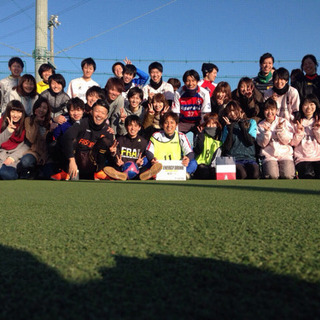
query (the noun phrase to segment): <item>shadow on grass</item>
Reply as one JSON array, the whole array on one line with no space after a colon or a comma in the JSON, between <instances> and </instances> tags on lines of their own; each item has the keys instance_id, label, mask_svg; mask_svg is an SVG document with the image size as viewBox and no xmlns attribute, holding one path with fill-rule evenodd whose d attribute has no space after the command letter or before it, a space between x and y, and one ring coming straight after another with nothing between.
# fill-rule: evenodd
<instances>
[{"instance_id":1,"label":"shadow on grass","mask_svg":"<svg viewBox=\"0 0 320 320\"><path fill-rule=\"evenodd\" d=\"M100 270L101 280L94 280L83 283L71 283L62 278L57 271L40 262L29 253L0 245L0 319L199 319L318 319L320 315L319 303L320 295L320 286L285 276L281 276L254 268L210 259L164 256L166 255L151 255L146 259L141 259L114 255L115 267Z\"/></svg>"},{"instance_id":2,"label":"shadow on grass","mask_svg":"<svg viewBox=\"0 0 320 320\"><path fill-rule=\"evenodd\" d=\"M271 192L295 194L316 195L320 195L320 190L301 189L293 188L288 188L259 186L254 185L248 186L236 184L232 181L227 182L228 185L224 184L224 180L220 185L216 180L212 180L213 184L209 184L197 183L202 180L195 180L179 182L154 181L142 181L138 180L134 181L126 180L128 181L103 181L97 182L100 183L106 183L110 184L114 183L127 184L146 184L150 186L160 186L158 185L166 186L193 187L213 188L222 189L231 189L264 192ZM88 180L84 181L80 181L83 182L97 183L96 181L92 181ZM291 182L291 179L285 182ZM258 180L251 180L255 182ZM260 180L263 181L268 181L266 180ZM247 182L248 180L244 180Z\"/></svg>"}]
</instances>

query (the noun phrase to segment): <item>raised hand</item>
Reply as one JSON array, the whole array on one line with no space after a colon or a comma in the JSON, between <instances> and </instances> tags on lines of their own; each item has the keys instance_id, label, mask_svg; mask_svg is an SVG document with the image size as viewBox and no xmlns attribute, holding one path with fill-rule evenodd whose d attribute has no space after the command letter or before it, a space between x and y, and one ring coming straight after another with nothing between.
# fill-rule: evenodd
<instances>
[{"instance_id":1,"label":"raised hand","mask_svg":"<svg viewBox=\"0 0 320 320\"><path fill-rule=\"evenodd\" d=\"M8 128L9 132L13 132L16 128L16 125L14 125L13 120L12 120L8 117L6 118L8 122Z\"/></svg>"},{"instance_id":2,"label":"raised hand","mask_svg":"<svg viewBox=\"0 0 320 320\"><path fill-rule=\"evenodd\" d=\"M148 106L148 113L153 115L154 113L155 115L155 112L151 103L149 103Z\"/></svg>"},{"instance_id":3,"label":"raised hand","mask_svg":"<svg viewBox=\"0 0 320 320\"><path fill-rule=\"evenodd\" d=\"M117 151L117 147L119 143L116 139L115 139L113 143L109 148L109 150L112 155L115 155Z\"/></svg>"},{"instance_id":4,"label":"raised hand","mask_svg":"<svg viewBox=\"0 0 320 320\"><path fill-rule=\"evenodd\" d=\"M304 128L302 124L302 118L299 122L299 119L296 124L297 133L299 134L304 132Z\"/></svg>"},{"instance_id":5,"label":"raised hand","mask_svg":"<svg viewBox=\"0 0 320 320\"><path fill-rule=\"evenodd\" d=\"M142 157L142 153L140 153L138 159L137 158L136 163L139 167L143 165L143 159L146 157Z\"/></svg>"},{"instance_id":6,"label":"raised hand","mask_svg":"<svg viewBox=\"0 0 320 320\"><path fill-rule=\"evenodd\" d=\"M199 126L198 124L197 129L200 134L204 129L204 127L200 125Z\"/></svg>"},{"instance_id":7,"label":"raised hand","mask_svg":"<svg viewBox=\"0 0 320 320\"><path fill-rule=\"evenodd\" d=\"M120 167L124 164L124 163L122 159L122 157L123 156L119 155L120 156L116 155L116 160L117 158L116 165Z\"/></svg>"},{"instance_id":8,"label":"raised hand","mask_svg":"<svg viewBox=\"0 0 320 320\"><path fill-rule=\"evenodd\" d=\"M239 114L239 119L243 119L245 115L245 112L241 110Z\"/></svg>"},{"instance_id":9,"label":"raised hand","mask_svg":"<svg viewBox=\"0 0 320 320\"><path fill-rule=\"evenodd\" d=\"M318 115L315 116L315 121L313 127L314 128L319 129L320 125L320 119Z\"/></svg>"},{"instance_id":10,"label":"raised hand","mask_svg":"<svg viewBox=\"0 0 320 320\"><path fill-rule=\"evenodd\" d=\"M223 119L225 121L226 125L230 125L231 123L228 117L224 116Z\"/></svg>"},{"instance_id":11,"label":"raised hand","mask_svg":"<svg viewBox=\"0 0 320 320\"><path fill-rule=\"evenodd\" d=\"M123 60L126 65L131 64L132 64L131 60L126 57L125 58L124 60Z\"/></svg>"},{"instance_id":12,"label":"raised hand","mask_svg":"<svg viewBox=\"0 0 320 320\"><path fill-rule=\"evenodd\" d=\"M169 111L170 106L165 106L161 112L161 116L162 115Z\"/></svg>"}]
</instances>

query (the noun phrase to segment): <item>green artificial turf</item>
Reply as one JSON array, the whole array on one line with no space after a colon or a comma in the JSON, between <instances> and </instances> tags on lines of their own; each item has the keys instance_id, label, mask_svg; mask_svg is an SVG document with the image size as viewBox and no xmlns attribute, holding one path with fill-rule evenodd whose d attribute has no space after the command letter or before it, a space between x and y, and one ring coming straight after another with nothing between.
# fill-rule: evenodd
<instances>
[{"instance_id":1,"label":"green artificial turf","mask_svg":"<svg viewBox=\"0 0 320 320\"><path fill-rule=\"evenodd\" d=\"M183 182L128 181L124 182L87 181L71 182L41 181L0 181L0 319L320 319L320 184L318 180L270 181L190 181Z\"/></svg>"}]
</instances>

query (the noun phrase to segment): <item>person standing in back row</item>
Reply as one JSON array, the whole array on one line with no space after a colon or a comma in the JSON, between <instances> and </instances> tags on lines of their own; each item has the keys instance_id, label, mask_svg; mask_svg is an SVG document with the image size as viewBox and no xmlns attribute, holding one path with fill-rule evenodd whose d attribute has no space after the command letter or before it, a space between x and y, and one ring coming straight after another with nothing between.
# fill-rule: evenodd
<instances>
[{"instance_id":1,"label":"person standing in back row","mask_svg":"<svg viewBox=\"0 0 320 320\"><path fill-rule=\"evenodd\" d=\"M0 81L1 98L0 109L0 114L4 113L6 105L7 105L10 100L9 99L9 92L13 89L11 88L16 87L18 86L18 82L23 71L24 65L23 61L18 57L13 57L9 60L8 65L9 69L11 73L9 76L1 80Z\"/></svg>"},{"instance_id":2,"label":"person standing in back row","mask_svg":"<svg viewBox=\"0 0 320 320\"><path fill-rule=\"evenodd\" d=\"M86 103L86 93L89 88L93 86L98 86L100 85L91 78L96 69L96 65L95 61L91 58L85 58L81 63L81 67L83 71L83 76L80 78L73 79L69 84L67 92L67 93L71 99L72 98L78 97Z\"/></svg>"},{"instance_id":3,"label":"person standing in back row","mask_svg":"<svg viewBox=\"0 0 320 320\"><path fill-rule=\"evenodd\" d=\"M272 80L273 70L274 58L271 53L264 53L260 58L260 62L259 60L260 66L260 70L257 76L253 78L253 82L255 86L262 94L263 95L265 91L273 87L273 78Z\"/></svg>"},{"instance_id":4,"label":"person standing in back row","mask_svg":"<svg viewBox=\"0 0 320 320\"><path fill-rule=\"evenodd\" d=\"M151 100L155 93L162 93L168 101L171 106L174 96L174 90L171 84L170 84L162 80L163 67L161 63L157 62L154 62L149 65L149 67L150 83L144 86L143 90L144 96L144 100L148 100L149 97Z\"/></svg>"},{"instance_id":5,"label":"person standing in back row","mask_svg":"<svg viewBox=\"0 0 320 320\"><path fill-rule=\"evenodd\" d=\"M214 84L217 74L219 70L217 66L215 64L211 63L203 63L202 66L203 80L199 81L198 85L201 87L205 88L209 93L211 98L216 86L216 84Z\"/></svg>"}]
</instances>

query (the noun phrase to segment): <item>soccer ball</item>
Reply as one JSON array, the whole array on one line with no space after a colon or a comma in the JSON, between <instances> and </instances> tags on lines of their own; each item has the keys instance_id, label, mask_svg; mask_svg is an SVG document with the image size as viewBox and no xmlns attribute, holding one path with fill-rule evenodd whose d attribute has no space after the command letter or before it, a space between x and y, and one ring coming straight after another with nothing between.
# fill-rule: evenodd
<instances>
[{"instance_id":1,"label":"soccer ball","mask_svg":"<svg viewBox=\"0 0 320 320\"><path fill-rule=\"evenodd\" d=\"M128 177L128 179L132 179L136 177L139 173L139 169L137 165L133 162L129 161L124 164L123 167L122 171L126 173Z\"/></svg>"}]
</instances>

